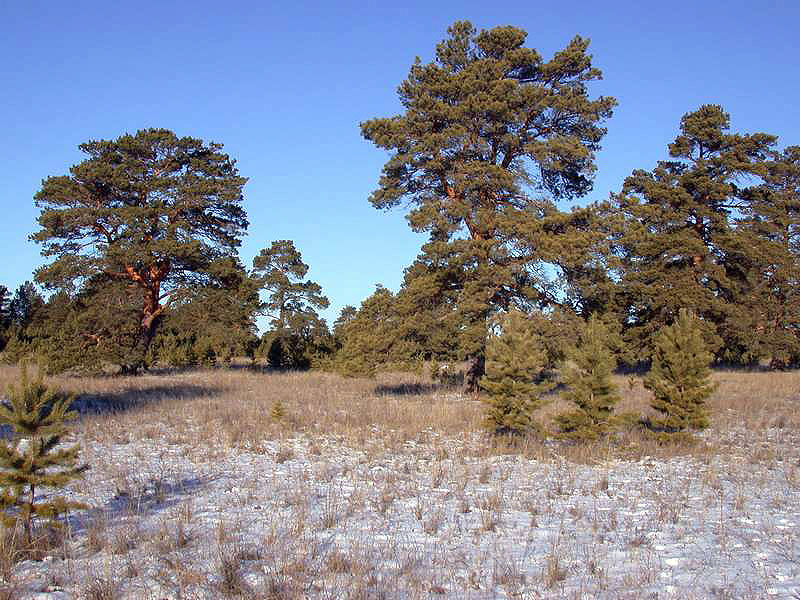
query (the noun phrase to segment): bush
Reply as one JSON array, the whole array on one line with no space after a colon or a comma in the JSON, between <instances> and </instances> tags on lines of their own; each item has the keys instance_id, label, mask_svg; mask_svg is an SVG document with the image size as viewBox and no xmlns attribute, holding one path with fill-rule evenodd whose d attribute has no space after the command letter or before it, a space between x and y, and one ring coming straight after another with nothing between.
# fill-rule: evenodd
<instances>
[{"instance_id":1,"label":"bush","mask_svg":"<svg viewBox=\"0 0 800 600\"><path fill-rule=\"evenodd\" d=\"M677 319L672 325L662 329L656 337L651 369L644 381L644 387L654 394L650 405L663 416L650 422L651 428L667 433L683 432L688 429L704 429L710 424L706 401L713 393L716 387L710 380L710 363L713 355L706 350L698 320L687 310L681 309Z\"/></svg>"},{"instance_id":2,"label":"bush","mask_svg":"<svg viewBox=\"0 0 800 600\"><path fill-rule=\"evenodd\" d=\"M534 333L531 322L526 315L518 311L511 311L498 323L500 332L488 339L486 351L486 373L479 384L487 392L485 422L488 429L496 434L522 434L539 432L542 427L533 419L533 413L545 403L542 395L553 389L553 384L543 379L548 360L547 353L541 338Z\"/></svg>"},{"instance_id":3,"label":"bush","mask_svg":"<svg viewBox=\"0 0 800 600\"><path fill-rule=\"evenodd\" d=\"M81 475L87 467L77 465L79 446L60 447L62 438L67 432L66 423L77 415L69 409L74 397L60 394L43 383L41 373L32 381L28 378L27 368L23 368L19 385L7 387L7 401L0 403L0 425L10 426L14 433L12 440L0 440L0 486L3 490L0 499L0 506L3 510L2 520L6 526L15 527L19 522L23 523L27 543L32 542L33 518L45 518L54 524L57 517L71 509L83 506L60 497L52 497L45 501L36 501L36 488L62 488Z\"/></svg>"}]
</instances>

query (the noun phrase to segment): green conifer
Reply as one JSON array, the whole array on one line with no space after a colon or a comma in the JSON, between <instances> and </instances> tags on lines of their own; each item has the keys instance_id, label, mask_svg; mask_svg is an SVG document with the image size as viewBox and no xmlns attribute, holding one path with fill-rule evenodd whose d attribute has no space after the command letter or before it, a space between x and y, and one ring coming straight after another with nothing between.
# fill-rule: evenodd
<instances>
[{"instance_id":1,"label":"green conifer","mask_svg":"<svg viewBox=\"0 0 800 600\"><path fill-rule=\"evenodd\" d=\"M575 404L576 410L559 415L555 419L562 433L573 439L595 439L608 431L611 425L613 408L620 399L617 387L610 378L616 366L616 360L609 348L609 331L600 319L593 314L576 344L568 353L572 365L565 370L564 381L569 390L562 397Z\"/></svg>"},{"instance_id":2,"label":"green conifer","mask_svg":"<svg viewBox=\"0 0 800 600\"><path fill-rule=\"evenodd\" d=\"M27 370L23 368L21 379L17 386L11 385L7 388L7 399L0 404L0 425L9 425L14 431L13 439L0 441L0 487L3 491L0 501L3 511L2 520L5 526L14 526L20 521L24 527L27 543L32 542L33 518L44 518L51 521L71 508L80 508L84 506L59 496L37 501L36 492L43 487L54 489L62 488L82 474L88 467L77 465L79 446L61 447L62 438L67 432L66 422L76 417L76 412L69 410L74 397L61 394L44 384L40 373L32 382L28 377Z\"/></svg>"},{"instance_id":3,"label":"green conifer","mask_svg":"<svg viewBox=\"0 0 800 600\"><path fill-rule=\"evenodd\" d=\"M364 300L354 316L338 329L342 345L334 360L335 370L346 377L373 377L379 368L384 367L393 357L393 349L396 343L397 319L395 296L391 291L379 284L374 293Z\"/></svg>"},{"instance_id":4,"label":"green conifer","mask_svg":"<svg viewBox=\"0 0 800 600\"><path fill-rule=\"evenodd\" d=\"M547 353L540 337L534 333L532 324L525 314L515 310L508 313L499 323L501 333L490 337L487 346L486 374L481 380L481 387L487 392L485 425L495 434L522 434L540 431L540 427L533 418L533 413L546 403L542 396L553 388L553 384L543 378L547 362Z\"/></svg>"},{"instance_id":5,"label":"green conifer","mask_svg":"<svg viewBox=\"0 0 800 600\"><path fill-rule=\"evenodd\" d=\"M685 309L681 309L677 319L673 324L662 329L656 337L651 369L644 381L644 387L654 394L650 405L664 416L651 421L651 426L668 433L683 432L687 429L704 429L710 424L706 401L717 387L710 380L710 363L713 355L706 350L698 320L694 315Z\"/></svg>"},{"instance_id":6,"label":"green conifer","mask_svg":"<svg viewBox=\"0 0 800 600\"><path fill-rule=\"evenodd\" d=\"M749 322L754 310L742 311L743 296L751 298L761 276L756 275L760 245L742 238L742 229L736 227L732 215L738 212L747 215L754 190L747 187L765 173L766 161L778 138L763 133L743 134L730 132L730 116L719 105L704 105L682 117L679 134L668 147L669 159L659 162L653 171L635 170L625 181L622 192L616 199L618 232L612 236L618 245L620 277L616 301L624 303L616 310L625 316L626 339L639 358L649 349L653 335L684 306L703 319L707 349L722 358L748 363L756 352L758 341L753 333L770 319L758 317L755 323Z\"/></svg>"},{"instance_id":7,"label":"green conifer","mask_svg":"<svg viewBox=\"0 0 800 600\"><path fill-rule=\"evenodd\" d=\"M595 227L585 227L591 211L560 215L556 205L562 201L579 199L591 190L597 150L606 131L604 124L617 102L614 98L590 94L592 82L602 77L588 52L589 40L577 36L548 60L526 44L527 32L510 25L479 31L468 21L458 21L448 29L448 37L436 46L433 62L415 61L398 90L404 113L361 122L362 136L390 154L370 202L378 209L407 206L409 224L414 231L431 235L421 252L422 281L415 285L408 304L421 305L426 297L432 312L423 312L421 334L428 338L425 320L434 325L433 340L456 341L459 355L470 362L464 383L474 392L485 369L489 318L513 305L553 308L578 289L589 291L597 260L584 250L594 245ZM435 330L455 333L442 339ZM600 272L604 288L609 280Z\"/></svg>"},{"instance_id":8,"label":"green conifer","mask_svg":"<svg viewBox=\"0 0 800 600\"><path fill-rule=\"evenodd\" d=\"M796 285L800 278L800 146L791 146L780 152L775 152L765 166L764 184L748 190L747 203L738 224L739 251L731 255L728 268L738 274L740 283L736 300L738 309L735 322L742 338L752 340L757 349L754 353L758 358L769 358L772 368L788 368L800 365L800 331L797 326L800 321L800 286Z\"/></svg>"},{"instance_id":9,"label":"green conifer","mask_svg":"<svg viewBox=\"0 0 800 600\"><path fill-rule=\"evenodd\" d=\"M286 411L284 405L279 399L274 401L270 413L271 418L275 421L282 421L286 416Z\"/></svg>"}]
</instances>

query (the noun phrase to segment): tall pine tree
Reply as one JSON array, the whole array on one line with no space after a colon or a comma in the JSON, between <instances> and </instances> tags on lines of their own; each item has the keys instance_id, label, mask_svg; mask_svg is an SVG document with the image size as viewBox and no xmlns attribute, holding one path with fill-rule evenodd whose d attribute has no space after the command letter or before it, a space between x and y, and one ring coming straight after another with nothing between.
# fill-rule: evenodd
<instances>
[{"instance_id":1,"label":"tall pine tree","mask_svg":"<svg viewBox=\"0 0 800 600\"><path fill-rule=\"evenodd\" d=\"M181 138L165 129L147 129L112 140L89 141L79 147L88 158L71 168L69 175L46 178L34 199L41 212L37 220L41 229L30 237L42 245L42 254L53 261L37 270L35 279L49 288L80 294L86 284L106 281L118 291L128 289L130 298L129 307L136 312L136 342L122 370L135 372L144 365L147 351L156 332L160 317L195 288L218 283L220 273L234 256L248 224L242 204L242 189L247 180L239 175L234 161L222 152L222 145L188 137ZM114 311L109 306L97 329L90 329L95 319L88 319L85 337L94 340L98 348L113 348L102 326L112 320Z\"/></svg>"},{"instance_id":2,"label":"tall pine tree","mask_svg":"<svg viewBox=\"0 0 800 600\"><path fill-rule=\"evenodd\" d=\"M307 368L310 364L316 340L330 336L325 323L319 316L316 310L328 308L329 302L320 285L305 278L309 268L291 240L273 241L270 247L262 250L253 260L253 276L269 295L267 301L261 305L261 311L270 317L272 329L264 335L260 352L266 356L271 366L279 368Z\"/></svg>"},{"instance_id":3,"label":"tall pine tree","mask_svg":"<svg viewBox=\"0 0 800 600\"><path fill-rule=\"evenodd\" d=\"M746 332L753 353L759 358L769 358L773 368L785 368L800 364L800 146L791 146L780 152L776 152L767 163L763 184L750 189L737 230L741 239L740 252L730 256L729 268L739 273L744 284L738 301L741 306L742 331Z\"/></svg>"},{"instance_id":4,"label":"tall pine tree","mask_svg":"<svg viewBox=\"0 0 800 600\"><path fill-rule=\"evenodd\" d=\"M490 316L517 307L546 306L559 301L561 295L552 293L553 282L544 276L552 271L535 252L547 244L530 236L550 233L527 226L556 212L554 201L579 197L591 190L595 155L605 131L602 125L617 102L611 97L591 98L586 85L602 76L593 66L586 39L576 37L548 61L524 45L527 33L510 25L479 32L468 22L460 21L448 28L449 37L437 45L434 62L423 64L418 58L398 92L406 112L393 117L372 119L361 124L363 136L391 154L370 203L385 210L407 202L411 207L407 220L415 231L430 233L430 241L422 250L438 268L450 264L464 275L451 281L460 353L471 362L468 385L475 389L482 373Z\"/></svg>"},{"instance_id":5,"label":"tall pine tree","mask_svg":"<svg viewBox=\"0 0 800 600\"><path fill-rule=\"evenodd\" d=\"M747 189L741 186L765 172L765 162L777 138L766 134L729 134L730 117L719 105L705 105L681 118L680 134L669 147L670 160L660 161L652 172L637 170L628 178L615 202L625 218L618 238L621 270L619 311L624 317L627 339L641 358L645 358L652 337L659 328L672 321L681 307L689 308L703 318L705 334L712 350L722 357L736 345L733 340L740 330L741 314L737 307L743 280L729 258L733 248L741 247L732 219L746 205Z\"/></svg>"}]
</instances>

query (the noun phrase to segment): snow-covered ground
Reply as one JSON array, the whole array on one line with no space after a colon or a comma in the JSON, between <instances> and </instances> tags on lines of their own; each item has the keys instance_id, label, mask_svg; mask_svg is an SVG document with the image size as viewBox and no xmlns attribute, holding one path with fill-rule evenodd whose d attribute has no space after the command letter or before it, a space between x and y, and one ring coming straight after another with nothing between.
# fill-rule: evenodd
<instances>
[{"instance_id":1,"label":"snow-covered ground","mask_svg":"<svg viewBox=\"0 0 800 600\"><path fill-rule=\"evenodd\" d=\"M124 443L84 440L83 456L93 467L85 480L73 486L69 496L92 507L73 515L65 552L42 561L26 561L15 566L8 585L22 598L149 598L388 598L800 598L800 436L793 430L775 428L760 432L728 431L714 442L725 450L707 455L581 465L556 458L541 462L518 455L488 455L485 437L477 433L449 440L431 431L399 446L383 444L384 432L376 430L363 446L332 437L288 437L248 449L173 443L165 426L162 433Z\"/></svg>"}]
</instances>

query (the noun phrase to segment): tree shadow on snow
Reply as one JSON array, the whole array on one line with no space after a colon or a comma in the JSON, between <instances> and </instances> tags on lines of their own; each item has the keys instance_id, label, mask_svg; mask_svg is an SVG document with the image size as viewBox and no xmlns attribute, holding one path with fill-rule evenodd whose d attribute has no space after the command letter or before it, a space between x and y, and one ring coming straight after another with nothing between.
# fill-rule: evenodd
<instances>
[{"instance_id":1,"label":"tree shadow on snow","mask_svg":"<svg viewBox=\"0 0 800 600\"><path fill-rule=\"evenodd\" d=\"M170 510L197 493L197 491L220 477L202 476L204 477L188 478L175 482L169 482L156 478L141 482L137 489L120 490L102 506L91 507L87 510L70 514L67 520L72 534L79 533L88 529L92 523L103 522L110 526L129 517L139 520L155 514Z\"/></svg>"},{"instance_id":2,"label":"tree shadow on snow","mask_svg":"<svg viewBox=\"0 0 800 600\"><path fill-rule=\"evenodd\" d=\"M119 413L169 400L187 400L202 397L211 397L219 395L225 390L221 387L181 382L172 385L164 384L143 385L112 391L79 394L73 402L72 409L83 415L87 414L98 415L110 413Z\"/></svg>"},{"instance_id":3,"label":"tree shadow on snow","mask_svg":"<svg viewBox=\"0 0 800 600\"><path fill-rule=\"evenodd\" d=\"M376 395L411 396L432 394L455 389L451 385L432 383L403 383L399 384L380 384L376 386L374 391Z\"/></svg>"},{"instance_id":4,"label":"tree shadow on snow","mask_svg":"<svg viewBox=\"0 0 800 600\"><path fill-rule=\"evenodd\" d=\"M195 399L201 397L212 397L220 395L225 389L221 386L200 385L184 382L172 384L157 384L149 385L137 381L138 385L111 391L78 394L72 403L71 408L81 416L90 415L117 414L172 399L185 400ZM0 439L10 439L13 435L13 429L9 424L0 425Z\"/></svg>"}]
</instances>

